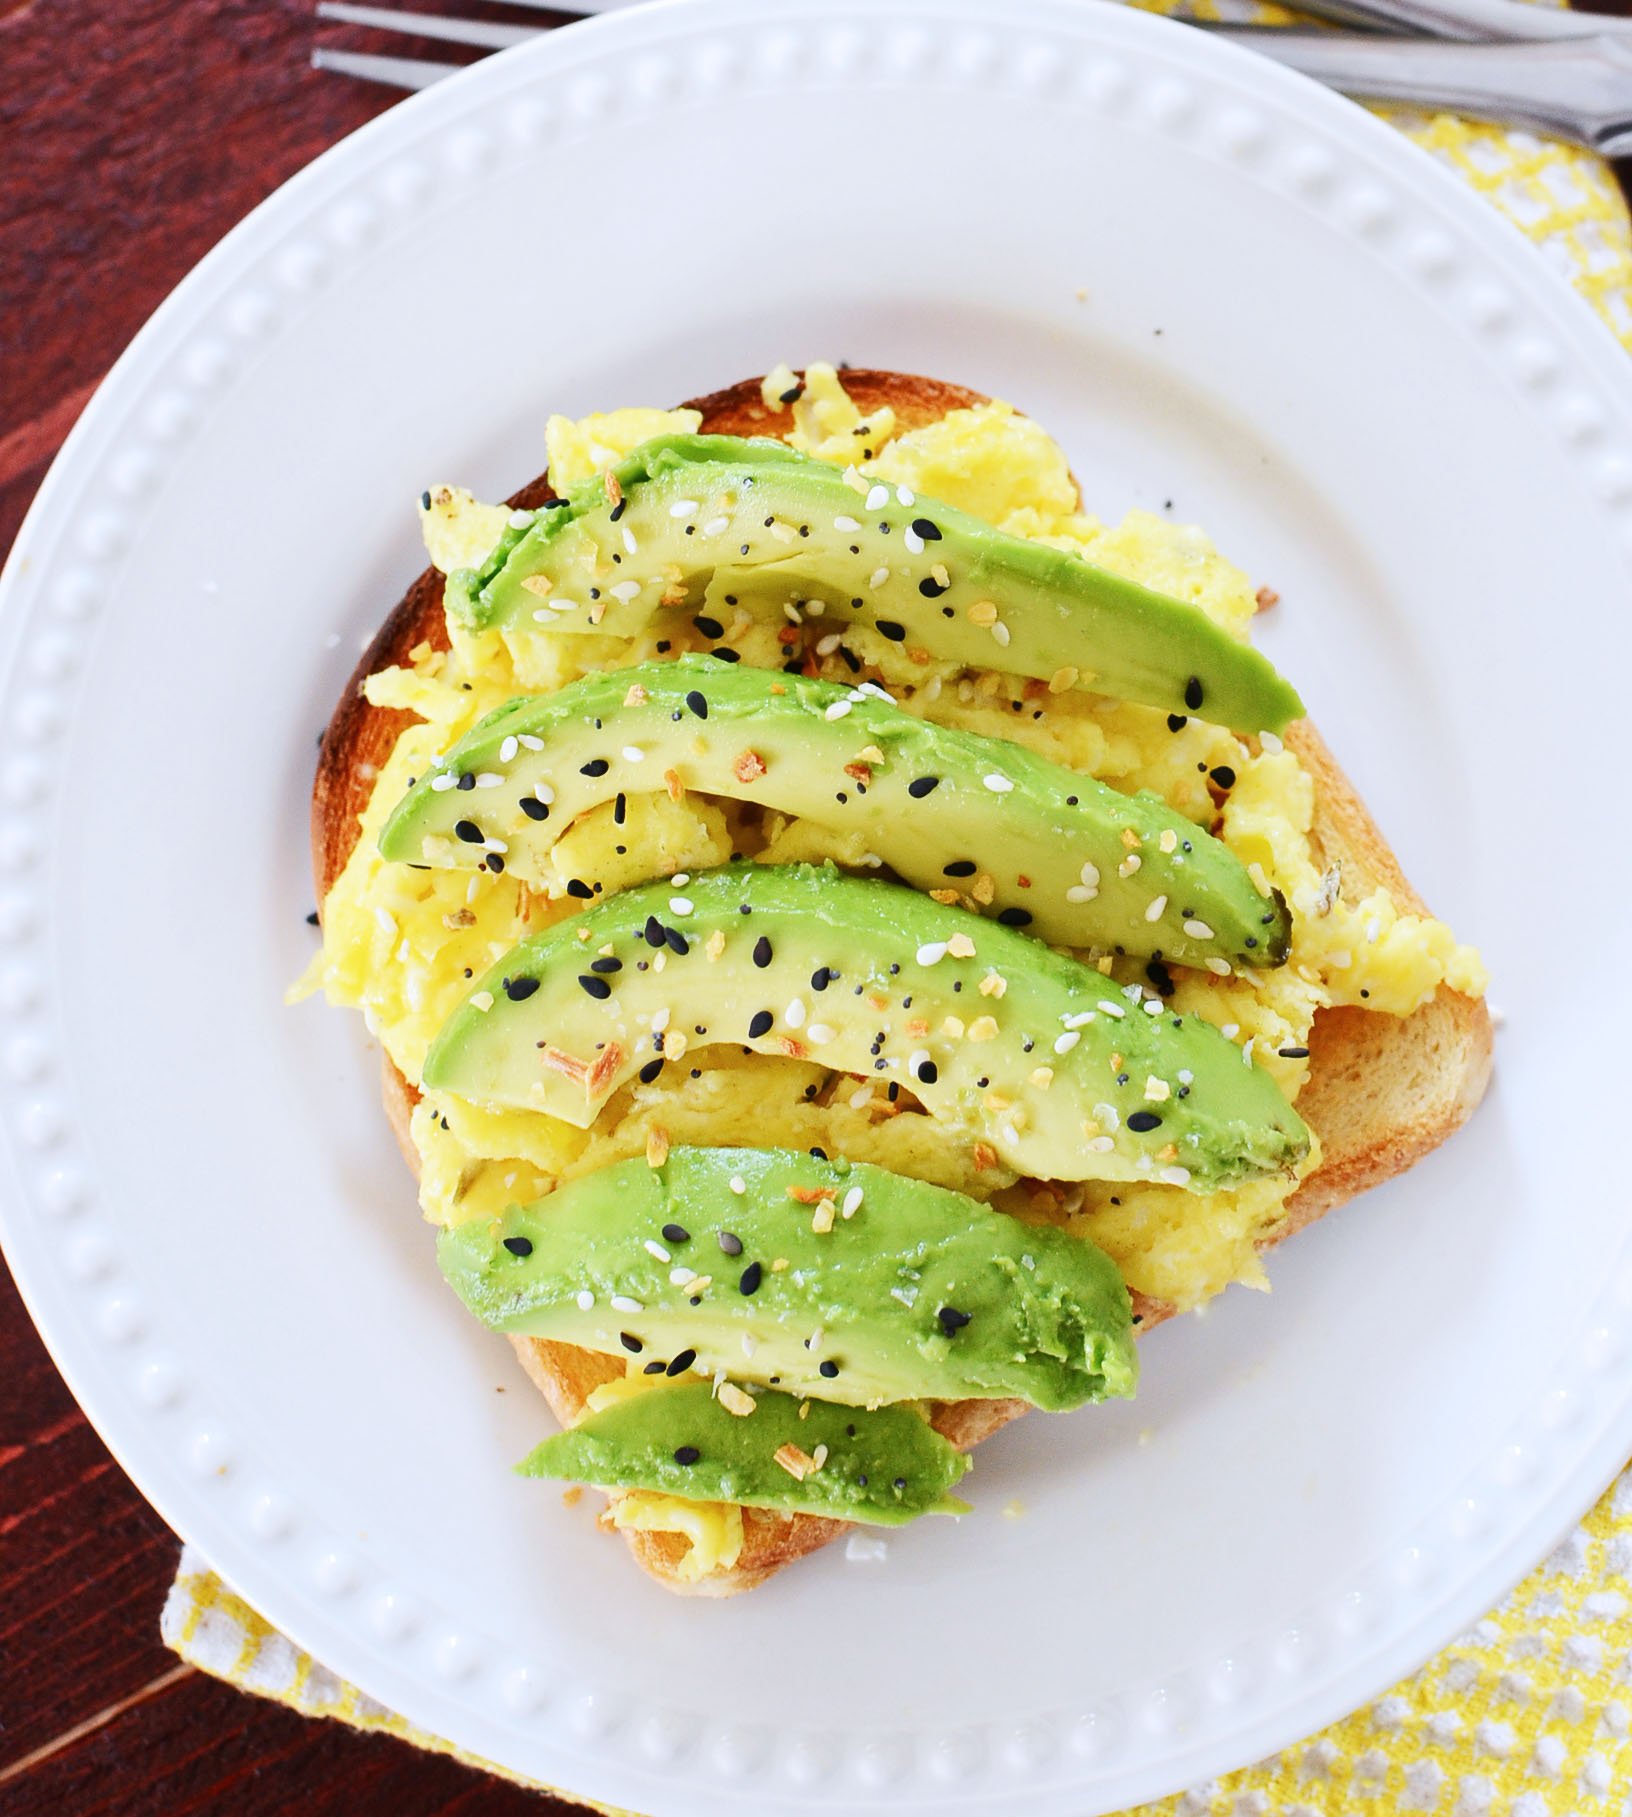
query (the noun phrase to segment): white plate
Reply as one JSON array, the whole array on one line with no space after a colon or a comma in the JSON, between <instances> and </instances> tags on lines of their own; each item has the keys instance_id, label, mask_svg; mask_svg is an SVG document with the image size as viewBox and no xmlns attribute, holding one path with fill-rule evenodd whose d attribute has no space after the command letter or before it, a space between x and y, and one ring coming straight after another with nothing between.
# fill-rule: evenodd
<instances>
[{"instance_id":1,"label":"white plate","mask_svg":"<svg viewBox=\"0 0 1632 1817\"><path fill-rule=\"evenodd\" d=\"M142 1489L273 1621L369 1692L482 1756L594 1798L661 1813L1106 1811L1245 1762L1355 1707L1482 1612L1577 1515L1632 1447L1632 1299L1621 1153L1607 1141L1628 1013L1625 737L1632 518L1632 372L1606 332L1496 215L1357 108L1198 33L1111 7L1010 0L998 31L983 0L720 2L618 15L483 65L360 132L256 211L175 294L104 385L46 484L7 573L0 636L0 1042L7 1254L72 1386ZM942 375L1005 395L1060 432L1100 513L1171 503L1285 598L1266 635L1432 901L1486 950L1508 1018L1493 1101L1451 1147L1275 1257L1273 1299L1241 1292L1153 1340L1136 1406L1026 1422L979 1453L975 1515L892 1538L884 1564L848 1563L840 1546L730 1605L670 1599L553 1492L507 1472L550 1423L508 1359L441 1287L354 1017L279 1002L311 947L305 817L315 738L360 646L419 565L411 498L443 477L502 492L540 468L545 413L669 399L821 355Z\"/></svg>"}]
</instances>

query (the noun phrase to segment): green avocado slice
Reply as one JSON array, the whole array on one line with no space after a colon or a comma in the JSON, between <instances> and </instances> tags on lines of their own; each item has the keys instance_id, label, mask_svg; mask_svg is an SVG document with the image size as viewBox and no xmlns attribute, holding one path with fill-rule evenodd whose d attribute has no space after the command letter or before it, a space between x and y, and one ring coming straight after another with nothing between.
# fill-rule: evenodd
<instances>
[{"instance_id":1,"label":"green avocado slice","mask_svg":"<svg viewBox=\"0 0 1632 1817\"><path fill-rule=\"evenodd\" d=\"M705 1383L664 1384L620 1400L538 1445L516 1468L521 1475L578 1482L599 1488L646 1490L687 1499L780 1509L884 1526L903 1525L925 1513L968 1513L968 1505L949 1493L970 1467L969 1461L909 1406L885 1406L869 1412L765 1389L757 1391L753 1411L740 1416L727 1411Z\"/></svg>"},{"instance_id":2,"label":"green avocado slice","mask_svg":"<svg viewBox=\"0 0 1632 1817\"><path fill-rule=\"evenodd\" d=\"M716 1373L847 1404L870 1406L907 1399L1019 1398L1051 1411L1133 1393L1138 1376L1129 1297L1113 1261L1092 1244L1050 1227L1026 1225L961 1194L862 1163L831 1162L791 1150L679 1147L657 1169L636 1157L566 1183L540 1201L444 1231L438 1239L438 1263L468 1308L491 1329L635 1357L648 1374Z\"/></svg>"},{"instance_id":3,"label":"green avocado slice","mask_svg":"<svg viewBox=\"0 0 1632 1817\"><path fill-rule=\"evenodd\" d=\"M1201 965L1215 956L1261 966L1285 962L1291 925L1283 897L1261 895L1229 848L1148 792L1129 797L1014 744L919 720L872 687L853 688L690 656L587 676L550 695L518 698L488 716L414 784L381 831L380 851L389 860L452 868L500 865L530 882L545 877L544 858L561 833L590 808L663 789L666 774L703 793L749 801L866 838L901 877L919 888L968 891L984 876L985 913L1027 925L1049 942Z\"/></svg>"},{"instance_id":4,"label":"green avocado slice","mask_svg":"<svg viewBox=\"0 0 1632 1817\"><path fill-rule=\"evenodd\" d=\"M1204 1019L1176 1016L1132 985L1121 991L1093 968L1019 932L890 883L847 876L830 866L740 864L696 875L683 887L650 884L610 896L519 944L492 968L439 1031L424 1062L424 1084L486 1106L536 1109L586 1129L619 1086L656 1076L683 1040L690 1050L721 1042L806 1059L914 1094L952 1139L980 1145L1022 1174L1051 1179L1145 1179L1209 1190L1289 1168L1308 1151L1309 1133L1272 1079Z\"/></svg>"},{"instance_id":5,"label":"green avocado slice","mask_svg":"<svg viewBox=\"0 0 1632 1817\"><path fill-rule=\"evenodd\" d=\"M554 631L634 636L662 609L697 613L710 599L777 612L787 603L843 623L862 619L889 639L925 647L942 660L1043 679L1071 672L1077 687L1251 732L1280 731L1304 710L1297 694L1258 650L1228 634L1193 604L1153 591L1068 552L1006 533L949 505L798 454L779 443L724 437L668 436L644 444L616 466L505 532L481 568L452 573L444 596L449 613L475 627L543 625ZM723 626L701 619L706 636L723 636Z\"/></svg>"}]
</instances>

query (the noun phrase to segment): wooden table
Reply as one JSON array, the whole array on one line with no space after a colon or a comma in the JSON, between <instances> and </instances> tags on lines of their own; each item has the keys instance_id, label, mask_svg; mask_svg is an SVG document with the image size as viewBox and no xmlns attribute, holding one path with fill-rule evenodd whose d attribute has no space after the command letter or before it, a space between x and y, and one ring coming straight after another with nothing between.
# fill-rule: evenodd
<instances>
[{"instance_id":1,"label":"wooden table","mask_svg":"<svg viewBox=\"0 0 1632 1817\"><path fill-rule=\"evenodd\" d=\"M6 184L0 186L0 555L8 548L49 461L105 370L172 285L254 204L328 145L392 103L391 92L312 72L306 63L316 35L307 0L0 0L0 137L8 148ZM193 1672L160 1645L156 1622L177 1559L177 1541L121 1473L56 1375L9 1279L0 1268L0 1807L11 1817L138 1817L224 1811L239 1817L389 1812L395 1817L569 1813L582 1808L544 1799L395 1742L304 1719ZM353 30L343 40L355 49L402 49ZM516 16L474 3L459 10L495 18ZM1598 10L1625 12L1632 0L1600 0Z\"/></svg>"}]
</instances>

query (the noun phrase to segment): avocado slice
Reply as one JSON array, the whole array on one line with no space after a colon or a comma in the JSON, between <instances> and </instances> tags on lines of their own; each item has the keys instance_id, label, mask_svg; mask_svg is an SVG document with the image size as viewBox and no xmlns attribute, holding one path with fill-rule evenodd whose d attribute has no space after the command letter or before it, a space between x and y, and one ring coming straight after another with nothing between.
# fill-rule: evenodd
<instances>
[{"instance_id":1,"label":"avocado slice","mask_svg":"<svg viewBox=\"0 0 1632 1817\"><path fill-rule=\"evenodd\" d=\"M924 890L956 888L991 916L1027 921L1041 938L1064 945L1151 955L1198 967L1214 956L1261 966L1285 962L1291 922L1282 896L1263 897L1229 849L1148 791L1129 797L1014 744L936 725L904 712L877 688L857 688L688 656L584 677L553 694L509 701L450 749L398 804L381 832L380 851L389 860L445 867L501 866L530 881L543 876L542 860L561 832L593 807L664 788L667 776L703 793L755 802L866 838L902 878Z\"/></svg>"},{"instance_id":2,"label":"avocado slice","mask_svg":"<svg viewBox=\"0 0 1632 1817\"><path fill-rule=\"evenodd\" d=\"M520 943L492 968L436 1035L423 1066L424 1084L485 1105L537 1109L585 1129L620 1085L653 1078L683 1051L722 1042L817 1062L874 1080L881 1090L909 1089L953 1138L975 1143L1023 1174L1052 1179L1149 1179L1208 1190L1291 1167L1307 1150L1310 1135L1273 1080L1203 1019L1173 1015L1132 985L1122 992L1094 969L1000 923L982 920L901 886L848 876L830 866L734 864L694 876L683 888L657 883L618 893Z\"/></svg>"},{"instance_id":3,"label":"avocado slice","mask_svg":"<svg viewBox=\"0 0 1632 1817\"><path fill-rule=\"evenodd\" d=\"M1253 733L1281 730L1304 711L1298 695L1258 650L1227 633L1195 606L1104 570L1076 554L1008 534L949 505L807 457L771 440L681 436L659 437L505 532L479 570L455 570L445 591L447 610L475 627L543 624L553 631L636 635L663 608L698 613L711 603L772 610L815 602L840 623L860 618L894 641L923 646L943 660L1037 678L1072 677L1075 686ZM698 622L709 637L723 636L707 613Z\"/></svg>"},{"instance_id":4,"label":"avocado slice","mask_svg":"<svg viewBox=\"0 0 1632 1817\"><path fill-rule=\"evenodd\" d=\"M888 1526L902 1525L924 1513L966 1513L970 1508L948 1492L969 1469L969 1462L910 1405L865 1411L766 1389L755 1392L751 1413L731 1414L704 1382L670 1383L630 1395L538 1445L517 1467L518 1474L578 1482L601 1488L646 1490L691 1500L718 1501Z\"/></svg>"},{"instance_id":5,"label":"avocado slice","mask_svg":"<svg viewBox=\"0 0 1632 1817\"><path fill-rule=\"evenodd\" d=\"M1138 1376L1129 1295L1112 1260L1092 1245L1051 1227L1026 1225L962 1194L867 1166L778 1149L680 1147L656 1169L640 1158L620 1162L563 1185L542 1200L442 1232L437 1244L441 1270L472 1312L492 1329L635 1357L648 1373L717 1372L855 1406L912 1399L1019 1398L1051 1411L1133 1393Z\"/></svg>"}]
</instances>

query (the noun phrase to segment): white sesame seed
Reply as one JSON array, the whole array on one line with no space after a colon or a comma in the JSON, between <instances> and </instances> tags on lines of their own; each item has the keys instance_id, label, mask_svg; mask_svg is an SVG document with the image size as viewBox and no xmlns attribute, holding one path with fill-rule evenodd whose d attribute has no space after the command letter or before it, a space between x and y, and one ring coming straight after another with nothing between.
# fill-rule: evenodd
<instances>
[{"instance_id":1,"label":"white sesame seed","mask_svg":"<svg viewBox=\"0 0 1632 1817\"><path fill-rule=\"evenodd\" d=\"M1118 866L1118 875L1124 877L1130 876L1141 868L1142 861L1140 855L1136 853L1129 853Z\"/></svg>"},{"instance_id":2,"label":"white sesame seed","mask_svg":"<svg viewBox=\"0 0 1632 1817\"><path fill-rule=\"evenodd\" d=\"M562 614L578 610L582 602L568 597L558 597L549 602L547 610L553 613Z\"/></svg>"},{"instance_id":3,"label":"white sesame seed","mask_svg":"<svg viewBox=\"0 0 1632 1817\"><path fill-rule=\"evenodd\" d=\"M1056 1038L1054 1045L1054 1052L1058 1055L1063 1055L1071 1051L1081 1041L1081 1034L1075 1031L1066 1031Z\"/></svg>"},{"instance_id":4,"label":"white sesame seed","mask_svg":"<svg viewBox=\"0 0 1632 1817\"><path fill-rule=\"evenodd\" d=\"M489 838L484 840L481 849L485 852L503 856L509 852L508 843L496 838Z\"/></svg>"},{"instance_id":5,"label":"white sesame seed","mask_svg":"<svg viewBox=\"0 0 1632 1817\"><path fill-rule=\"evenodd\" d=\"M1220 1031L1225 1038L1233 1041L1239 1033L1239 1024L1235 1022L1230 1022L1222 1025Z\"/></svg>"},{"instance_id":6,"label":"white sesame seed","mask_svg":"<svg viewBox=\"0 0 1632 1817\"><path fill-rule=\"evenodd\" d=\"M1144 912L1144 917L1148 923L1157 921L1166 910L1168 898L1165 894L1153 898Z\"/></svg>"},{"instance_id":7,"label":"white sesame seed","mask_svg":"<svg viewBox=\"0 0 1632 1817\"><path fill-rule=\"evenodd\" d=\"M493 772L484 772L478 774L475 779L475 786L479 789L488 789L500 786L504 783L505 778L500 774Z\"/></svg>"},{"instance_id":8,"label":"white sesame seed","mask_svg":"<svg viewBox=\"0 0 1632 1817\"><path fill-rule=\"evenodd\" d=\"M748 1333L744 1332L741 1337L741 1346L745 1358L752 1359L757 1350L757 1341Z\"/></svg>"},{"instance_id":9,"label":"white sesame seed","mask_svg":"<svg viewBox=\"0 0 1632 1817\"><path fill-rule=\"evenodd\" d=\"M669 516L674 519L683 519L695 516L700 507L698 501L690 499L681 499L674 502L669 508Z\"/></svg>"},{"instance_id":10,"label":"white sesame seed","mask_svg":"<svg viewBox=\"0 0 1632 1817\"><path fill-rule=\"evenodd\" d=\"M931 966L937 963L947 954L947 942L930 942L919 946L915 955L917 963L922 966Z\"/></svg>"},{"instance_id":11,"label":"white sesame seed","mask_svg":"<svg viewBox=\"0 0 1632 1817\"><path fill-rule=\"evenodd\" d=\"M815 647L816 653L820 656L827 656L836 651L842 640L842 632L832 632L819 639Z\"/></svg>"},{"instance_id":12,"label":"white sesame seed","mask_svg":"<svg viewBox=\"0 0 1632 1817\"><path fill-rule=\"evenodd\" d=\"M1176 1077L1181 1086L1193 1083L1194 1073L1188 1068L1178 1069Z\"/></svg>"},{"instance_id":13,"label":"white sesame seed","mask_svg":"<svg viewBox=\"0 0 1632 1817\"><path fill-rule=\"evenodd\" d=\"M614 585L610 590L614 598L625 603L632 601L638 594L640 590L640 585L639 581L629 580Z\"/></svg>"},{"instance_id":14,"label":"white sesame seed","mask_svg":"<svg viewBox=\"0 0 1632 1817\"><path fill-rule=\"evenodd\" d=\"M544 741L535 735L525 734L518 735L520 744L525 748L534 752L541 752L544 748Z\"/></svg>"},{"instance_id":15,"label":"white sesame seed","mask_svg":"<svg viewBox=\"0 0 1632 1817\"><path fill-rule=\"evenodd\" d=\"M657 1260L664 1263L672 1263L672 1253L666 1248L655 1240L649 1239L644 1242L644 1249Z\"/></svg>"},{"instance_id":16,"label":"white sesame seed","mask_svg":"<svg viewBox=\"0 0 1632 1817\"><path fill-rule=\"evenodd\" d=\"M669 1279L672 1285L683 1288L689 1285L695 1278L694 1271L683 1265L672 1268Z\"/></svg>"},{"instance_id":17,"label":"white sesame seed","mask_svg":"<svg viewBox=\"0 0 1632 1817\"><path fill-rule=\"evenodd\" d=\"M1009 778L994 772L983 776L983 784L989 791L997 793L1006 793L1012 791L1014 784Z\"/></svg>"},{"instance_id":18,"label":"white sesame seed","mask_svg":"<svg viewBox=\"0 0 1632 1817\"><path fill-rule=\"evenodd\" d=\"M784 1020L787 1026L797 1029L805 1025L807 1010L802 1000L795 998L789 1002L784 1013Z\"/></svg>"},{"instance_id":19,"label":"white sesame seed","mask_svg":"<svg viewBox=\"0 0 1632 1817\"><path fill-rule=\"evenodd\" d=\"M1125 1011L1123 1005L1107 1000L1100 1000L1096 1007L1101 1011L1117 1019L1125 1017Z\"/></svg>"},{"instance_id":20,"label":"white sesame seed","mask_svg":"<svg viewBox=\"0 0 1632 1817\"><path fill-rule=\"evenodd\" d=\"M834 721L846 716L852 711L852 704L847 698L833 703L825 709L824 718L829 721Z\"/></svg>"},{"instance_id":21,"label":"white sesame seed","mask_svg":"<svg viewBox=\"0 0 1632 1817\"><path fill-rule=\"evenodd\" d=\"M1110 1136L1099 1136L1086 1142L1085 1147L1090 1152L1103 1153L1111 1151L1115 1144Z\"/></svg>"},{"instance_id":22,"label":"white sesame seed","mask_svg":"<svg viewBox=\"0 0 1632 1817\"><path fill-rule=\"evenodd\" d=\"M1011 640L1011 634L1009 628L1001 620L994 620L990 628L990 633L994 641L1001 647L1009 647Z\"/></svg>"},{"instance_id":23,"label":"white sesame seed","mask_svg":"<svg viewBox=\"0 0 1632 1817\"><path fill-rule=\"evenodd\" d=\"M1218 956L1208 956L1205 961L1208 970L1218 976L1229 976L1232 972L1232 968L1229 962Z\"/></svg>"},{"instance_id":24,"label":"white sesame seed","mask_svg":"<svg viewBox=\"0 0 1632 1817\"><path fill-rule=\"evenodd\" d=\"M869 696L883 701L889 704L896 704L895 697L874 682L868 681L860 684L852 697L858 699Z\"/></svg>"},{"instance_id":25,"label":"white sesame seed","mask_svg":"<svg viewBox=\"0 0 1632 1817\"><path fill-rule=\"evenodd\" d=\"M916 503L915 494L908 488L904 486L897 486L896 495L898 501L902 506L909 507Z\"/></svg>"},{"instance_id":26,"label":"white sesame seed","mask_svg":"<svg viewBox=\"0 0 1632 1817\"><path fill-rule=\"evenodd\" d=\"M874 484L868 492L865 503L867 510L874 511L882 508L889 503L889 493L888 488L880 484Z\"/></svg>"},{"instance_id":27,"label":"white sesame seed","mask_svg":"<svg viewBox=\"0 0 1632 1817\"><path fill-rule=\"evenodd\" d=\"M433 792L444 792L457 786L457 778L451 773L444 773L433 778L430 785Z\"/></svg>"},{"instance_id":28,"label":"white sesame seed","mask_svg":"<svg viewBox=\"0 0 1632 1817\"><path fill-rule=\"evenodd\" d=\"M542 782L535 785L534 790L535 798L545 805L552 805L555 799L555 793L551 785Z\"/></svg>"},{"instance_id":29,"label":"white sesame seed","mask_svg":"<svg viewBox=\"0 0 1632 1817\"><path fill-rule=\"evenodd\" d=\"M1260 749L1267 754L1277 754L1285 748L1279 736L1269 731L1264 731L1259 734Z\"/></svg>"},{"instance_id":30,"label":"white sesame seed","mask_svg":"<svg viewBox=\"0 0 1632 1817\"><path fill-rule=\"evenodd\" d=\"M868 1085L857 1090L849 1097L848 1102L850 1108L858 1110L863 1108L872 1101L873 1095L872 1087Z\"/></svg>"},{"instance_id":31,"label":"white sesame seed","mask_svg":"<svg viewBox=\"0 0 1632 1817\"><path fill-rule=\"evenodd\" d=\"M543 606L533 609L532 616L535 621L542 623L549 622L551 615L549 608Z\"/></svg>"},{"instance_id":32,"label":"white sesame seed","mask_svg":"<svg viewBox=\"0 0 1632 1817\"><path fill-rule=\"evenodd\" d=\"M909 1054L908 1065L909 1072L915 1079L918 1075L921 1067L930 1061L930 1056L927 1050L918 1049Z\"/></svg>"},{"instance_id":33,"label":"white sesame seed","mask_svg":"<svg viewBox=\"0 0 1632 1817\"><path fill-rule=\"evenodd\" d=\"M720 515L711 519L702 526L702 534L710 537L720 534L729 527L730 519L727 515Z\"/></svg>"},{"instance_id":34,"label":"white sesame seed","mask_svg":"<svg viewBox=\"0 0 1632 1817\"><path fill-rule=\"evenodd\" d=\"M501 744L499 755L499 759L501 763L507 764L515 758L519 747L517 738L512 735L506 737Z\"/></svg>"},{"instance_id":35,"label":"white sesame seed","mask_svg":"<svg viewBox=\"0 0 1632 1817\"><path fill-rule=\"evenodd\" d=\"M859 521L850 516L842 514L833 518L833 527L840 532L848 534L859 531L861 527Z\"/></svg>"},{"instance_id":36,"label":"white sesame seed","mask_svg":"<svg viewBox=\"0 0 1632 1817\"><path fill-rule=\"evenodd\" d=\"M815 1045L824 1045L836 1038L836 1031L828 1025L817 1023L811 1023L805 1030L806 1038Z\"/></svg>"},{"instance_id":37,"label":"white sesame seed","mask_svg":"<svg viewBox=\"0 0 1632 1817\"><path fill-rule=\"evenodd\" d=\"M579 1309L585 1311L591 1310L595 1304L595 1297L593 1293L587 1290L580 1290L576 1296L576 1303Z\"/></svg>"},{"instance_id":38,"label":"white sesame seed","mask_svg":"<svg viewBox=\"0 0 1632 1817\"><path fill-rule=\"evenodd\" d=\"M678 916L688 916L693 913L694 907L692 900L686 897L677 895L669 898L669 907L671 912Z\"/></svg>"},{"instance_id":39,"label":"white sesame seed","mask_svg":"<svg viewBox=\"0 0 1632 1817\"><path fill-rule=\"evenodd\" d=\"M640 746L622 746L622 756L626 761L637 763L644 760L645 752Z\"/></svg>"},{"instance_id":40,"label":"white sesame seed","mask_svg":"<svg viewBox=\"0 0 1632 1817\"><path fill-rule=\"evenodd\" d=\"M729 1182L729 1188L733 1194L740 1195L746 1193L746 1183L740 1175L733 1175Z\"/></svg>"},{"instance_id":41,"label":"white sesame seed","mask_svg":"<svg viewBox=\"0 0 1632 1817\"><path fill-rule=\"evenodd\" d=\"M794 625L799 625L802 621L801 613L798 604L793 602L785 602L782 609L786 618Z\"/></svg>"},{"instance_id":42,"label":"white sesame seed","mask_svg":"<svg viewBox=\"0 0 1632 1817\"><path fill-rule=\"evenodd\" d=\"M1083 903L1096 899L1098 892L1097 888L1081 885L1069 886L1066 892L1066 900L1073 903Z\"/></svg>"},{"instance_id":43,"label":"white sesame seed","mask_svg":"<svg viewBox=\"0 0 1632 1817\"><path fill-rule=\"evenodd\" d=\"M841 1214L846 1219L851 1218L860 1207L863 1201L863 1188L859 1186L853 1186L847 1193L842 1203Z\"/></svg>"},{"instance_id":44,"label":"white sesame seed","mask_svg":"<svg viewBox=\"0 0 1632 1817\"><path fill-rule=\"evenodd\" d=\"M874 570L869 580L869 587L875 590L885 584L889 577L889 570L887 566L880 566Z\"/></svg>"},{"instance_id":45,"label":"white sesame seed","mask_svg":"<svg viewBox=\"0 0 1632 1817\"><path fill-rule=\"evenodd\" d=\"M1163 1004L1161 997L1151 997L1144 1002L1142 1006L1147 1015L1156 1016L1162 1014Z\"/></svg>"},{"instance_id":46,"label":"white sesame seed","mask_svg":"<svg viewBox=\"0 0 1632 1817\"><path fill-rule=\"evenodd\" d=\"M918 554L923 552L925 544L923 539L910 525L903 530L903 544L909 553Z\"/></svg>"},{"instance_id":47,"label":"white sesame seed","mask_svg":"<svg viewBox=\"0 0 1632 1817\"><path fill-rule=\"evenodd\" d=\"M1091 1010L1079 1012L1065 1013L1061 1015L1060 1020L1063 1026L1067 1028L1079 1028L1093 1022L1096 1018L1096 1011Z\"/></svg>"},{"instance_id":48,"label":"white sesame seed","mask_svg":"<svg viewBox=\"0 0 1632 1817\"><path fill-rule=\"evenodd\" d=\"M643 1303L629 1296L623 1295L612 1295L609 1303L614 1310L627 1313L642 1313L645 1309Z\"/></svg>"},{"instance_id":49,"label":"white sesame seed","mask_svg":"<svg viewBox=\"0 0 1632 1817\"><path fill-rule=\"evenodd\" d=\"M1163 1182L1175 1186L1187 1186L1191 1179L1191 1171L1179 1165L1168 1165L1160 1169L1157 1177Z\"/></svg>"},{"instance_id":50,"label":"white sesame seed","mask_svg":"<svg viewBox=\"0 0 1632 1817\"><path fill-rule=\"evenodd\" d=\"M1214 937L1214 930L1206 923L1197 919L1186 919L1183 923L1183 931L1191 937L1200 940L1210 939Z\"/></svg>"}]
</instances>

